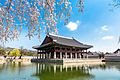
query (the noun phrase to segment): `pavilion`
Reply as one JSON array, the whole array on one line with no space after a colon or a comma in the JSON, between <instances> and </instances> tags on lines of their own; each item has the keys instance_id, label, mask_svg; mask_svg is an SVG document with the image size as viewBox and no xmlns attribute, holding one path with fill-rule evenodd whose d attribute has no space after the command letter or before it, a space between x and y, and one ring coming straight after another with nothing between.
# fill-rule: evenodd
<instances>
[{"instance_id":1,"label":"pavilion","mask_svg":"<svg viewBox=\"0 0 120 80\"><path fill-rule=\"evenodd\" d=\"M71 59L71 60L76 59L87 58L87 51L88 49L93 47L94 46L84 44L73 38L65 37L57 35L51 34L47 34L44 40L40 46L33 46L33 48L37 50L37 60L48 60L46 61L51 60L56 60Z\"/></svg>"}]
</instances>

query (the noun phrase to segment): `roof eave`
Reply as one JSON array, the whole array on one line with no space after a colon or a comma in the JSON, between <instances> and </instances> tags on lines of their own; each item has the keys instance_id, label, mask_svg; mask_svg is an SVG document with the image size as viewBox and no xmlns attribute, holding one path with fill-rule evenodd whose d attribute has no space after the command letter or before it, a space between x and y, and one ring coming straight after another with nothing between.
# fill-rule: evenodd
<instances>
[{"instance_id":1,"label":"roof eave","mask_svg":"<svg viewBox=\"0 0 120 80\"><path fill-rule=\"evenodd\" d=\"M76 47L86 49L92 48L94 46L89 45L85 45L82 47L78 46L66 45L58 43L54 41L53 42L60 45L72 47Z\"/></svg>"}]
</instances>

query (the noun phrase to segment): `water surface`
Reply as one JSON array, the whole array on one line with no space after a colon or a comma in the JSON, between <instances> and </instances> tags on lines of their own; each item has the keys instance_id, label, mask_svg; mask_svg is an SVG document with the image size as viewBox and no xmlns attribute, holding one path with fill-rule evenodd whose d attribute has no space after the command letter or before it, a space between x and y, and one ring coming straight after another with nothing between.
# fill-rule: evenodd
<instances>
[{"instance_id":1,"label":"water surface","mask_svg":"<svg viewBox=\"0 0 120 80\"><path fill-rule=\"evenodd\" d=\"M120 80L120 63L118 62L114 63L108 63L97 65L89 65L85 64L84 66L84 64L80 65L72 65L68 64L70 65L53 64L49 64L35 63L10 63L0 64L0 80Z\"/></svg>"}]
</instances>

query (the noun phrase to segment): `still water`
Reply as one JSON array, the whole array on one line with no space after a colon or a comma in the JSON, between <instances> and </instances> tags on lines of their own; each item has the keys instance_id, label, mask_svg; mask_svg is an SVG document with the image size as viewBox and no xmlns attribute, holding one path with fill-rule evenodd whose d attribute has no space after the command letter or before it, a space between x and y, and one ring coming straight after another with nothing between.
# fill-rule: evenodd
<instances>
[{"instance_id":1,"label":"still water","mask_svg":"<svg viewBox=\"0 0 120 80\"><path fill-rule=\"evenodd\" d=\"M87 64L83 65L85 64L79 65L66 65L50 64L33 63L12 63L0 64L0 80L120 80L120 63L118 62L116 63L108 63L97 65L85 65Z\"/></svg>"}]
</instances>

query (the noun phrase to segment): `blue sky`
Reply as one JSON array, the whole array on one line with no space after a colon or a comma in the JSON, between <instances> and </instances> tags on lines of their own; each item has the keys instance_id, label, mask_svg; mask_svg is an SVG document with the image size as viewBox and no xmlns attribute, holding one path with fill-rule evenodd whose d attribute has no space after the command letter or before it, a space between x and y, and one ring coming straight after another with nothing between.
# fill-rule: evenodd
<instances>
[{"instance_id":1,"label":"blue sky","mask_svg":"<svg viewBox=\"0 0 120 80\"><path fill-rule=\"evenodd\" d=\"M85 2L85 6L84 13L79 13L77 8L75 8L76 4L77 3L73 0L71 0L72 2L72 6L74 6L72 14L68 24L66 25L61 24L63 23L59 23L57 26L59 32L59 36L60 35L68 37L73 37L81 42L85 43L86 44L90 44L94 46L90 51L96 51L111 52L115 51L119 46L120 44L118 44L118 39L120 35L120 8L114 8L113 11L110 11L111 8L112 10L112 6L109 6L110 3L112 3L112 0L84 0ZM24 36L28 33L27 32L24 28L22 35L21 33L19 40L10 41L5 44L5 46L20 48L18 47L23 46L23 48L32 49L32 46L36 45L40 45L41 42L35 37L30 40L28 39L30 38ZM42 42L45 36L45 32L43 28L42 30L41 36L41 40Z\"/></svg>"}]
</instances>

